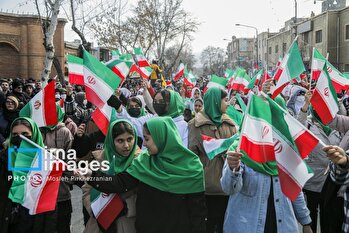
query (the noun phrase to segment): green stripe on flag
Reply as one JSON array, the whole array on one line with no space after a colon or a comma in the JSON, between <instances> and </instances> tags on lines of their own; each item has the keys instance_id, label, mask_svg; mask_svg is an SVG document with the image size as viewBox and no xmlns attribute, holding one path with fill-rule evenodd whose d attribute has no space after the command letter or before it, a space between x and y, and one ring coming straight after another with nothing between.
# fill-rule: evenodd
<instances>
[{"instance_id":1,"label":"green stripe on flag","mask_svg":"<svg viewBox=\"0 0 349 233\"><path fill-rule=\"evenodd\" d=\"M225 87L228 81L229 80L215 75L212 75L211 78L210 82L213 82L221 85Z\"/></svg>"},{"instance_id":2,"label":"green stripe on flag","mask_svg":"<svg viewBox=\"0 0 349 233\"><path fill-rule=\"evenodd\" d=\"M90 54L86 51L84 49L84 66L85 66L107 85L113 89L114 91L118 87L121 81L121 78L117 76L114 72L103 64Z\"/></svg>"},{"instance_id":3,"label":"green stripe on flag","mask_svg":"<svg viewBox=\"0 0 349 233\"><path fill-rule=\"evenodd\" d=\"M287 70L291 78L298 78L301 73L305 72L305 69L304 64L302 59L301 54L299 50L297 41L294 41L291 46L288 52L289 60L288 58L287 63L285 69L287 66Z\"/></svg>"},{"instance_id":4,"label":"green stripe on flag","mask_svg":"<svg viewBox=\"0 0 349 233\"><path fill-rule=\"evenodd\" d=\"M77 57L69 54L68 53L67 58L68 63L72 63L81 64L82 66L83 62L83 58L82 60L80 57Z\"/></svg>"}]
</instances>

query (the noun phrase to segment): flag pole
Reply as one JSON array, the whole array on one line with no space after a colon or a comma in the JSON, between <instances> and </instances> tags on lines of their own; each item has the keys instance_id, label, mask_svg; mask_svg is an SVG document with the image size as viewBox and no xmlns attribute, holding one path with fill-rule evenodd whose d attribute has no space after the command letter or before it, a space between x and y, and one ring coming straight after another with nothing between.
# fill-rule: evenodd
<instances>
[{"instance_id":1,"label":"flag pole","mask_svg":"<svg viewBox=\"0 0 349 233\"><path fill-rule=\"evenodd\" d=\"M252 98L254 94L252 94L248 101L248 103L246 107L246 109L244 113L244 117L241 127L242 130L245 127L246 123L246 114L248 114L248 111L250 106L251 98ZM239 143L236 149L237 153L238 152L240 151L241 141L242 135L240 135Z\"/></svg>"},{"instance_id":2,"label":"flag pole","mask_svg":"<svg viewBox=\"0 0 349 233\"><path fill-rule=\"evenodd\" d=\"M322 147L324 147L327 145L323 142L309 130L302 124L300 123L299 125L305 130L309 132L311 135L317 139ZM286 114L290 117L294 117L291 115L276 102L274 101L279 108ZM266 98L271 98L268 95L262 92L261 91L261 95L262 95Z\"/></svg>"}]
</instances>

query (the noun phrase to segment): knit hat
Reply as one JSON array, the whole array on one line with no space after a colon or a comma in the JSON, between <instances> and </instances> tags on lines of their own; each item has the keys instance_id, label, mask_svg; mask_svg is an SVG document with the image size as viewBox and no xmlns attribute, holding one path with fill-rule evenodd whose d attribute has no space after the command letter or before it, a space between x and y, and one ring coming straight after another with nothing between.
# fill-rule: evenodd
<instances>
[{"instance_id":1,"label":"knit hat","mask_svg":"<svg viewBox=\"0 0 349 233\"><path fill-rule=\"evenodd\" d=\"M16 79L14 80L13 80L12 84L12 88L15 89L20 86L23 86L23 83L20 81L22 80Z\"/></svg>"},{"instance_id":2,"label":"knit hat","mask_svg":"<svg viewBox=\"0 0 349 233\"><path fill-rule=\"evenodd\" d=\"M19 104L19 103L18 99L14 96L13 95L9 95L8 97L7 95L7 99L8 99L14 102L15 104L15 108L18 108Z\"/></svg>"}]
</instances>

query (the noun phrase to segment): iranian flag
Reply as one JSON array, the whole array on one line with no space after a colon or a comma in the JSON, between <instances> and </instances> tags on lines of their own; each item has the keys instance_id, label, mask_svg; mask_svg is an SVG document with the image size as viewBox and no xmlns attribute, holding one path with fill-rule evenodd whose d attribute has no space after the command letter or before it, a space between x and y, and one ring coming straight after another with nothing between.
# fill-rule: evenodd
<instances>
[{"instance_id":1,"label":"iranian flag","mask_svg":"<svg viewBox=\"0 0 349 233\"><path fill-rule=\"evenodd\" d=\"M107 135L109 125L111 124L109 123L116 119L116 110L110 106L106 103L103 107L104 108L96 108L96 110L92 113L91 117L97 126L103 133L105 135Z\"/></svg>"},{"instance_id":2,"label":"iranian flag","mask_svg":"<svg viewBox=\"0 0 349 233\"><path fill-rule=\"evenodd\" d=\"M251 159L257 162L263 163L275 160L273 136L272 132L273 130L271 113L268 104L263 100L255 95L252 95L247 110L246 110L241 129L240 150L244 151Z\"/></svg>"},{"instance_id":3,"label":"iranian flag","mask_svg":"<svg viewBox=\"0 0 349 233\"><path fill-rule=\"evenodd\" d=\"M336 92L333 86L326 69L324 65L322 72L321 72L319 77L312 97L310 101L314 109L319 116L323 124L327 125L335 116L339 110L337 96Z\"/></svg>"},{"instance_id":4,"label":"iranian flag","mask_svg":"<svg viewBox=\"0 0 349 233\"><path fill-rule=\"evenodd\" d=\"M234 80L233 84L232 85L232 89L238 91L244 91L246 93L249 91L245 89L248 87L248 86L251 80L251 79L247 74L245 70L244 69L240 71L237 76Z\"/></svg>"},{"instance_id":5,"label":"iranian flag","mask_svg":"<svg viewBox=\"0 0 349 233\"><path fill-rule=\"evenodd\" d=\"M33 215L55 210L56 206L59 186L63 168L49 153L45 153L43 148L33 143L28 142L29 139L24 139L17 151L13 148L9 148L9 156L11 153L11 159L13 166L8 170L11 170L14 178L8 196L13 202L18 203L29 210L29 214Z\"/></svg>"},{"instance_id":6,"label":"iranian flag","mask_svg":"<svg viewBox=\"0 0 349 233\"><path fill-rule=\"evenodd\" d=\"M120 213L123 210L124 206L123 202L119 196L117 194L113 193L109 194L103 193L100 192L95 189L92 189L90 198L91 200L91 208L94 215L99 224L106 230L109 228L112 223Z\"/></svg>"},{"instance_id":7,"label":"iranian flag","mask_svg":"<svg viewBox=\"0 0 349 233\"><path fill-rule=\"evenodd\" d=\"M313 175L311 170L303 160L307 156L300 156L300 149L295 142L293 133L290 132L295 125L289 125L285 118L286 112L272 100L269 97L268 100L272 117L273 134L275 158L277 165L280 182L281 190L291 201L295 201L305 184ZM310 141L314 141L314 137L311 133L308 135L298 136L303 138L302 144L306 144ZM313 143L310 152L317 144ZM303 130L297 134L304 134Z\"/></svg>"},{"instance_id":8,"label":"iranian flag","mask_svg":"<svg viewBox=\"0 0 349 233\"><path fill-rule=\"evenodd\" d=\"M222 77L216 76L217 75L212 75L210 80L206 87L205 88L203 92L205 93L207 90L208 89L212 87L217 87L223 90L225 90L225 88L227 84L228 80Z\"/></svg>"},{"instance_id":9,"label":"iranian flag","mask_svg":"<svg viewBox=\"0 0 349 233\"><path fill-rule=\"evenodd\" d=\"M178 81L184 73L185 65L182 63L181 62L178 68L176 73L173 78L174 81Z\"/></svg>"},{"instance_id":10,"label":"iranian flag","mask_svg":"<svg viewBox=\"0 0 349 233\"><path fill-rule=\"evenodd\" d=\"M261 91L263 86L264 82L270 79L271 79L271 78L268 73L269 72L264 72L262 79L259 84L258 87L259 85L259 91Z\"/></svg>"},{"instance_id":11,"label":"iranian flag","mask_svg":"<svg viewBox=\"0 0 349 233\"><path fill-rule=\"evenodd\" d=\"M80 58L72 55L67 55L68 71L69 83L72 84L84 85L83 61L84 60Z\"/></svg>"},{"instance_id":12,"label":"iranian flag","mask_svg":"<svg viewBox=\"0 0 349 233\"><path fill-rule=\"evenodd\" d=\"M55 82L53 81L46 85L44 89L39 92L20 110L19 115L21 117L28 117L32 119L40 127L54 125L58 123L57 111L56 107L55 94Z\"/></svg>"},{"instance_id":13,"label":"iranian flag","mask_svg":"<svg viewBox=\"0 0 349 233\"><path fill-rule=\"evenodd\" d=\"M142 48L134 48L134 51L136 59L137 62L139 67L149 67L150 65L148 61L145 57L141 49Z\"/></svg>"},{"instance_id":14,"label":"iranian flag","mask_svg":"<svg viewBox=\"0 0 349 233\"><path fill-rule=\"evenodd\" d=\"M130 69L129 73L133 73L134 72L139 74L142 78L147 80L151 74L152 73L152 69L149 67L140 67L135 64L133 64Z\"/></svg>"},{"instance_id":15,"label":"iranian flag","mask_svg":"<svg viewBox=\"0 0 349 233\"><path fill-rule=\"evenodd\" d=\"M190 71L188 72L187 68L185 68L184 77L184 83L187 87L188 85L194 87L196 84L196 78L192 72Z\"/></svg>"},{"instance_id":16,"label":"iranian flag","mask_svg":"<svg viewBox=\"0 0 349 233\"><path fill-rule=\"evenodd\" d=\"M312 78L320 77L319 76L322 71L323 66L320 65L326 64L327 71L332 82L334 88L337 93L339 93L343 90L347 90L349 87L349 79L335 68L326 58L322 56L322 55L319 51L314 48L313 50L312 71ZM314 67L313 69L313 65L314 63ZM313 75L314 72L314 77Z\"/></svg>"},{"instance_id":17,"label":"iranian flag","mask_svg":"<svg viewBox=\"0 0 349 233\"><path fill-rule=\"evenodd\" d=\"M202 136L203 146L205 151L207 155L210 160L214 158L215 156L220 154L226 151L236 139L237 137L238 139L238 134L236 134L231 137L222 139L218 139L208 136L204 135L200 135Z\"/></svg>"},{"instance_id":18,"label":"iranian flag","mask_svg":"<svg viewBox=\"0 0 349 233\"><path fill-rule=\"evenodd\" d=\"M226 69L224 76L224 78L230 79L234 74L234 70Z\"/></svg>"},{"instance_id":19,"label":"iranian flag","mask_svg":"<svg viewBox=\"0 0 349 233\"><path fill-rule=\"evenodd\" d=\"M103 108L108 99L113 95L116 89L119 85L122 79L119 77L112 71L107 67L86 51L84 49L84 78L86 97L87 100L99 108Z\"/></svg>"},{"instance_id":20,"label":"iranian flag","mask_svg":"<svg viewBox=\"0 0 349 233\"><path fill-rule=\"evenodd\" d=\"M280 67L282 60L282 56L280 53L280 55L277 62L275 70L276 70Z\"/></svg>"},{"instance_id":21,"label":"iranian flag","mask_svg":"<svg viewBox=\"0 0 349 233\"><path fill-rule=\"evenodd\" d=\"M121 78L121 82L120 86L123 83L129 73L130 69L134 63L131 61L122 60L118 59L113 59L104 64L109 68L117 75Z\"/></svg>"},{"instance_id":22,"label":"iranian flag","mask_svg":"<svg viewBox=\"0 0 349 233\"><path fill-rule=\"evenodd\" d=\"M311 67L311 78L314 80L318 80L319 77L321 72L322 71L324 66L326 62L326 60L314 46L313 51Z\"/></svg>"},{"instance_id":23,"label":"iranian flag","mask_svg":"<svg viewBox=\"0 0 349 233\"><path fill-rule=\"evenodd\" d=\"M248 89L251 89L255 87L253 86L258 86L259 83L263 74L263 70L262 69L256 73L247 86Z\"/></svg>"},{"instance_id":24,"label":"iranian flag","mask_svg":"<svg viewBox=\"0 0 349 233\"><path fill-rule=\"evenodd\" d=\"M277 80L277 83L275 88L272 94L273 99L282 92L283 88L289 84L291 80L299 77L305 70L301 55L298 46L297 40L295 39L292 44L288 51L288 52L284 57L281 64L276 73L273 80Z\"/></svg>"}]
</instances>

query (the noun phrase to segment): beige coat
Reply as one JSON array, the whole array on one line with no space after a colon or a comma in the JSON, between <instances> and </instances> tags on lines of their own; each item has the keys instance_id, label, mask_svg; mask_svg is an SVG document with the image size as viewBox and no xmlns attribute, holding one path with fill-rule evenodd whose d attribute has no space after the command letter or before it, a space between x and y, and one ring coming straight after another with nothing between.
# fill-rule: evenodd
<instances>
[{"instance_id":1,"label":"beige coat","mask_svg":"<svg viewBox=\"0 0 349 233\"><path fill-rule=\"evenodd\" d=\"M125 216L119 217L116 223L116 233L136 233L135 225L136 215L136 199L137 197L135 189L130 191L119 195L126 202L127 208L127 213ZM90 196L90 191L93 187L86 183L82 187L83 194L82 198L83 200L83 204L90 216L85 228L84 233L101 233L96 220L93 216L91 207ZM103 151L100 150L92 152L94 158L98 161L103 161Z\"/></svg>"},{"instance_id":2,"label":"beige coat","mask_svg":"<svg viewBox=\"0 0 349 233\"><path fill-rule=\"evenodd\" d=\"M220 183L220 179L222 174L222 170L225 158L224 157L224 153L217 155L213 160L209 160L203 146L201 135L206 135L217 139L226 138L230 137L236 133L236 128L234 123L227 114L222 114L222 124L218 128L208 117L202 109L188 124L189 132L189 144L188 148L196 154L198 155L204 167L205 175L205 191L207 195L225 195L221 187Z\"/></svg>"}]
</instances>

